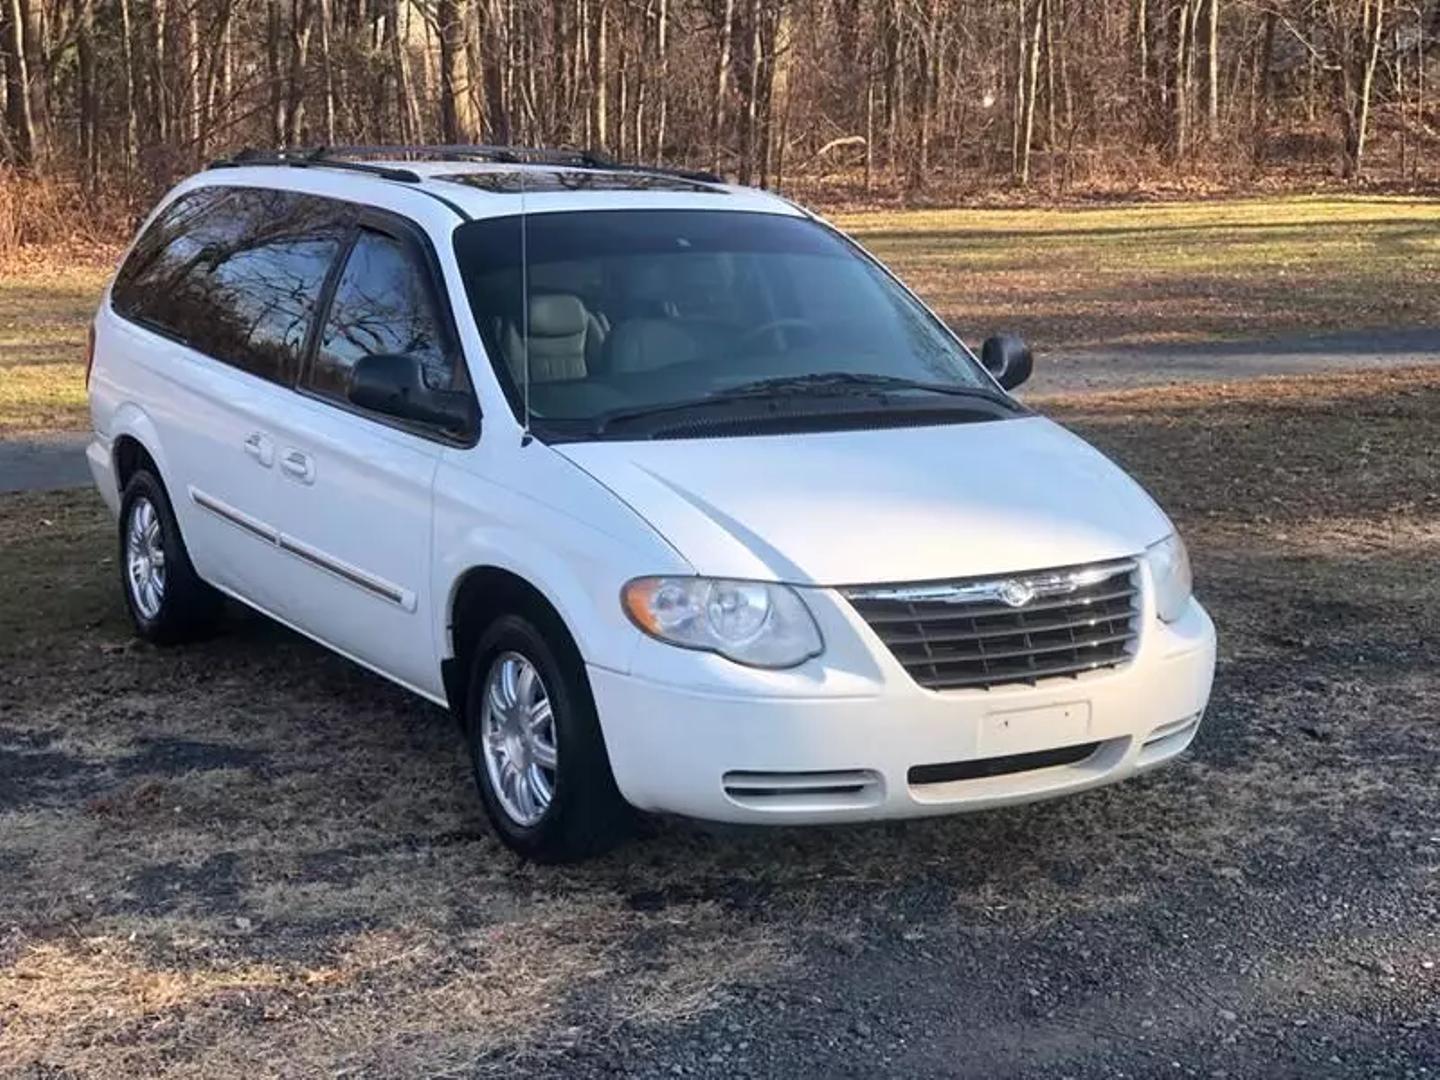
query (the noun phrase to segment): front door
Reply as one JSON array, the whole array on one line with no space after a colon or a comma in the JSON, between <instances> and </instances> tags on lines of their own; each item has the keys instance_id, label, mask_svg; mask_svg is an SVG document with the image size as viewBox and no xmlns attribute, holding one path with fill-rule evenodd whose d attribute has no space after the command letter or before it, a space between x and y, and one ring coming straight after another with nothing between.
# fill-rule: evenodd
<instances>
[{"instance_id":1,"label":"front door","mask_svg":"<svg viewBox=\"0 0 1440 1080\"><path fill-rule=\"evenodd\" d=\"M365 355L400 354L418 357L432 386L450 388L464 379L452 329L436 291L437 276L424 241L404 227L368 219L355 236L296 393L273 416L279 545L289 558L281 617L340 651L429 696L443 698L429 594L433 480L446 440L443 433L366 412L350 404L346 395L352 365Z\"/></svg>"}]
</instances>

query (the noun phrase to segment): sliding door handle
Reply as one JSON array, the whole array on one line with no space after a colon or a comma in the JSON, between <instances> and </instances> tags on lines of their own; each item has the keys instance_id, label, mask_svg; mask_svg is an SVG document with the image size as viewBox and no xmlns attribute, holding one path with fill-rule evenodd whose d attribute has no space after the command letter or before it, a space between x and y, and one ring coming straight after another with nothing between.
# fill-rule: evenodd
<instances>
[{"instance_id":1,"label":"sliding door handle","mask_svg":"<svg viewBox=\"0 0 1440 1080\"><path fill-rule=\"evenodd\" d=\"M313 460L310 455L293 448L288 448L281 457L281 468L289 475L307 484L312 483L315 476L315 469Z\"/></svg>"},{"instance_id":2,"label":"sliding door handle","mask_svg":"<svg viewBox=\"0 0 1440 1080\"><path fill-rule=\"evenodd\" d=\"M260 432L253 432L244 441L244 451L262 466L269 467L274 464L274 445L271 439Z\"/></svg>"}]
</instances>

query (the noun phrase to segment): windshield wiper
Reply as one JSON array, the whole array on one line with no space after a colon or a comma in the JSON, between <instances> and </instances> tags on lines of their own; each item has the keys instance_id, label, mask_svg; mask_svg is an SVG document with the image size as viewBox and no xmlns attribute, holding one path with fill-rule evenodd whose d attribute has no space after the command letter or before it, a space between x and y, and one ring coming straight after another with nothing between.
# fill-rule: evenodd
<instances>
[{"instance_id":1,"label":"windshield wiper","mask_svg":"<svg viewBox=\"0 0 1440 1080\"><path fill-rule=\"evenodd\" d=\"M857 393L892 390L919 390L979 399L1014 410L1019 409L1014 401L1001 393L983 388L921 381L894 376L836 371L794 376L769 377L712 392L700 397L616 409L593 418L588 431L593 435L603 435L614 426L671 412L679 412L737 401L810 396L849 396Z\"/></svg>"},{"instance_id":2,"label":"windshield wiper","mask_svg":"<svg viewBox=\"0 0 1440 1080\"><path fill-rule=\"evenodd\" d=\"M709 398L760 397L776 394L802 394L816 391L881 390L919 390L959 396L977 397L992 401L1007 402L1003 395L985 388L933 382L881 374L832 371L797 375L767 377L716 391Z\"/></svg>"}]
</instances>

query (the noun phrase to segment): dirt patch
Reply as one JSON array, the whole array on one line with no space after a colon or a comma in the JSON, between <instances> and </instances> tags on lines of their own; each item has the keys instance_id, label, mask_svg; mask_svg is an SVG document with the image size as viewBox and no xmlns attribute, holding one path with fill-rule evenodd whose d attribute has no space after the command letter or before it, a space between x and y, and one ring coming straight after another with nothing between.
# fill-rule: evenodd
<instances>
[{"instance_id":1,"label":"dirt patch","mask_svg":"<svg viewBox=\"0 0 1440 1080\"><path fill-rule=\"evenodd\" d=\"M495 842L482 820L450 717L261 619L234 612L222 636L204 645L160 652L133 640L123 619L109 519L91 494L9 496L0 501L0 557L9 578L0 636L0 1075L225 1075L1052 1076L1179 1075L1419 1076L1440 1057L1440 635L1439 373L1422 371L1122 393L1044 406L1121 461L1172 511L1190 542L1201 593L1221 631L1216 695L1193 753L1165 771L1076 798L981 815L854 828L751 830L655 820L643 838L605 860L566 870L522 865Z\"/></svg>"}]
</instances>

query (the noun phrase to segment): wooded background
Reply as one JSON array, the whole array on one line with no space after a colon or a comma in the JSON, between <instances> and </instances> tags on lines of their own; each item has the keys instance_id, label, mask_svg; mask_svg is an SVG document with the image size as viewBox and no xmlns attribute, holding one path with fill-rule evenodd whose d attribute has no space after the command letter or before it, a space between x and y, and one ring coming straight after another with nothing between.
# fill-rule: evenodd
<instances>
[{"instance_id":1,"label":"wooded background","mask_svg":"<svg viewBox=\"0 0 1440 1080\"><path fill-rule=\"evenodd\" d=\"M1440 0L0 0L0 66L3 70L0 171L12 184L49 176L95 198L142 204L173 178L238 147L391 142L491 142L598 148L625 159L712 167L745 182L856 194L934 198L1009 185L1055 193L1201 176L1223 184L1292 173L1432 181L1440 170Z\"/></svg>"}]
</instances>

